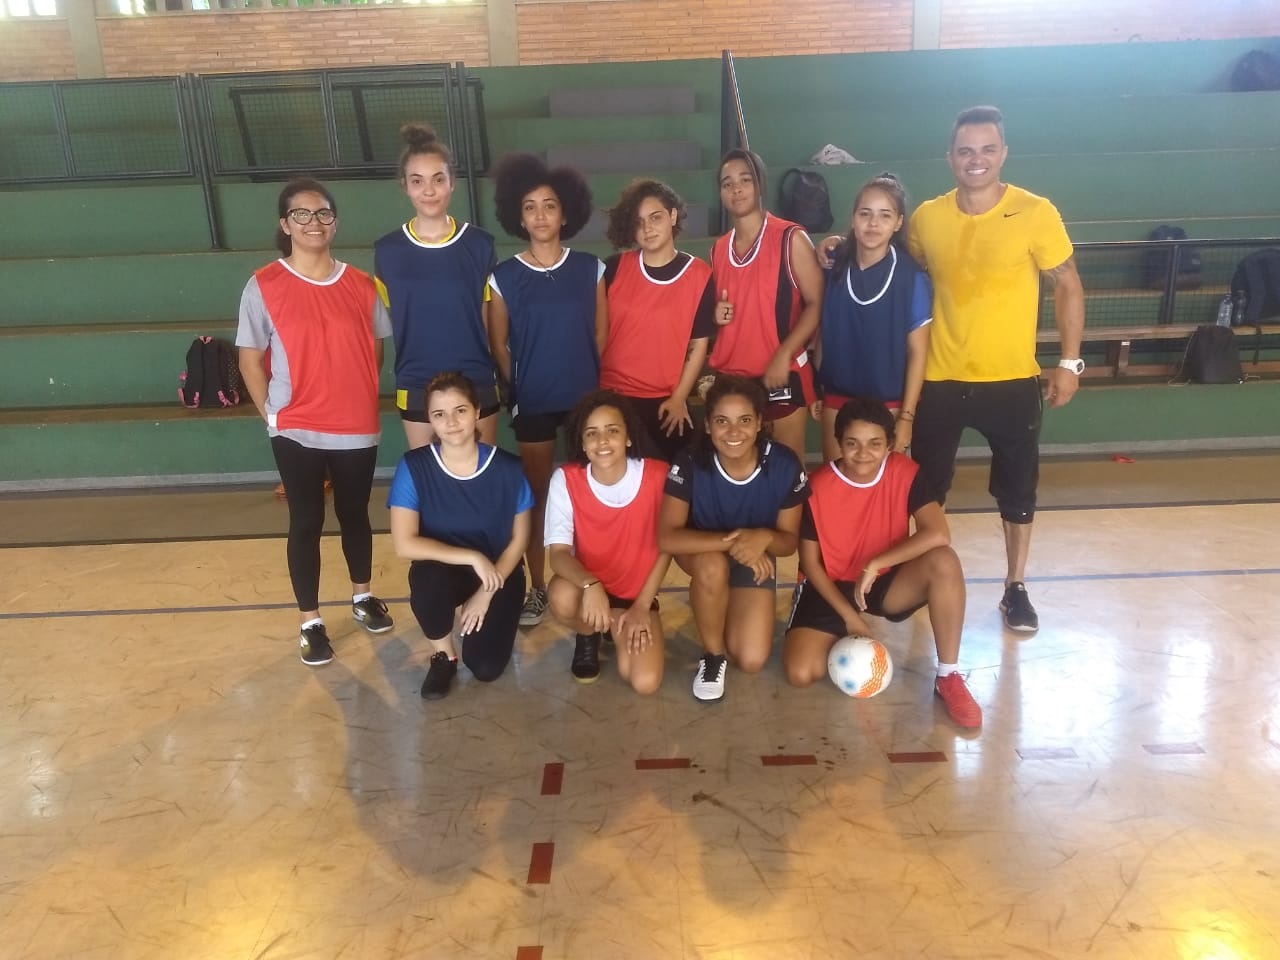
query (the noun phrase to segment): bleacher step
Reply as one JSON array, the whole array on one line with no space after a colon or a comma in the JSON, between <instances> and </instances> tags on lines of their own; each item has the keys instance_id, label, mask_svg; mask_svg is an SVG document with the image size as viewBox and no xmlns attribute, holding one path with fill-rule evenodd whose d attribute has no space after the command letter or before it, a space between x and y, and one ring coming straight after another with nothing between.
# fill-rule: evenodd
<instances>
[{"instance_id":1,"label":"bleacher step","mask_svg":"<svg viewBox=\"0 0 1280 960\"><path fill-rule=\"evenodd\" d=\"M548 97L549 115L555 117L615 116L637 114L687 114L696 112L696 96L693 88L686 86L628 86L613 88L558 88L550 90Z\"/></svg>"},{"instance_id":2,"label":"bleacher step","mask_svg":"<svg viewBox=\"0 0 1280 960\"><path fill-rule=\"evenodd\" d=\"M702 147L696 142L684 140L562 144L551 146L545 154L549 166L567 165L575 167L587 174L638 171L697 170L703 164Z\"/></svg>"}]
</instances>

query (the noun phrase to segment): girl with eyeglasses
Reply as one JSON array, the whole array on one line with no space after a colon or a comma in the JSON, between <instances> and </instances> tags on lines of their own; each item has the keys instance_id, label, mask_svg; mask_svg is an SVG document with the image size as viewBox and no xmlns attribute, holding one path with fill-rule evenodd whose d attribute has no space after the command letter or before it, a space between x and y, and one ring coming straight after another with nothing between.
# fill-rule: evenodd
<instances>
[{"instance_id":1,"label":"girl with eyeglasses","mask_svg":"<svg viewBox=\"0 0 1280 960\"><path fill-rule=\"evenodd\" d=\"M368 507L379 442L378 383L384 339L391 334L391 324L370 276L332 257L331 247L337 228L336 204L328 190L314 179L294 179L279 193L276 243L283 257L256 271L242 292L236 341L243 383L266 424L272 450L285 489L289 513L287 564L300 615L301 660L312 666L328 663L334 655L319 609L320 541L325 515L325 477L331 480L343 551L352 587L352 617L371 633L384 633L394 626L385 603L371 593L372 535Z\"/></svg>"},{"instance_id":2,"label":"girl with eyeglasses","mask_svg":"<svg viewBox=\"0 0 1280 960\"><path fill-rule=\"evenodd\" d=\"M426 445L435 438L434 431L425 414L425 386L435 375L451 369L465 374L478 391L481 439L490 445L496 442L498 403L494 363L488 340L488 278L496 263L493 236L473 224L456 220L448 211L455 184L450 151L429 124L410 123L400 129L405 146L400 156L399 183L414 207L415 216L374 244L374 273L382 300L390 312L394 334L397 405L410 449Z\"/></svg>"}]
</instances>

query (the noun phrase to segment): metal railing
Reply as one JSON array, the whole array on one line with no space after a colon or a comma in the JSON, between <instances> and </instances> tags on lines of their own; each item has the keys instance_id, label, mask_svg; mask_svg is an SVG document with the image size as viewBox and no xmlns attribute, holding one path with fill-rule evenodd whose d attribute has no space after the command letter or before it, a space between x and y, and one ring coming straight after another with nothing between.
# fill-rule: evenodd
<instances>
[{"instance_id":1,"label":"metal railing","mask_svg":"<svg viewBox=\"0 0 1280 960\"><path fill-rule=\"evenodd\" d=\"M431 122L451 148L455 175L466 181L470 220L478 211L477 179L489 166L489 148L481 80L467 76L463 62L402 67L354 68L286 73L192 75L158 78L0 83L0 188L27 184L196 179L202 188L212 247L223 247L214 187L216 178L278 179L301 171L329 177L378 178L395 172L400 148L399 127L411 119Z\"/></svg>"},{"instance_id":2,"label":"metal railing","mask_svg":"<svg viewBox=\"0 0 1280 960\"><path fill-rule=\"evenodd\" d=\"M729 150L737 148L750 149L749 141L732 52L724 49L722 55L721 86L721 157ZM717 202L719 231L724 232L727 228L727 215L722 205Z\"/></svg>"}]
</instances>

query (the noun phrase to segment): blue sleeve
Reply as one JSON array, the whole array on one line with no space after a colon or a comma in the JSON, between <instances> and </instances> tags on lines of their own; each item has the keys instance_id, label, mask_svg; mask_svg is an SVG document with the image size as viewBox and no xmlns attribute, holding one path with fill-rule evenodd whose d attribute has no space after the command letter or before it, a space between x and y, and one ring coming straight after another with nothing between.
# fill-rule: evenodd
<instances>
[{"instance_id":1,"label":"blue sleeve","mask_svg":"<svg viewBox=\"0 0 1280 960\"><path fill-rule=\"evenodd\" d=\"M517 515L532 509L535 503L534 497L530 485L527 480L522 475L520 489L517 498L515 514Z\"/></svg>"},{"instance_id":2,"label":"blue sleeve","mask_svg":"<svg viewBox=\"0 0 1280 960\"><path fill-rule=\"evenodd\" d=\"M932 320L932 287L928 275L921 270L915 274L911 308L911 317L909 331L914 331Z\"/></svg>"},{"instance_id":3,"label":"blue sleeve","mask_svg":"<svg viewBox=\"0 0 1280 960\"><path fill-rule=\"evenodd\" d=\"M403 456L398 464L388 492L387 507L400 507L420 512L420 501L418 491Z\"/></svg>"}]
</instances>

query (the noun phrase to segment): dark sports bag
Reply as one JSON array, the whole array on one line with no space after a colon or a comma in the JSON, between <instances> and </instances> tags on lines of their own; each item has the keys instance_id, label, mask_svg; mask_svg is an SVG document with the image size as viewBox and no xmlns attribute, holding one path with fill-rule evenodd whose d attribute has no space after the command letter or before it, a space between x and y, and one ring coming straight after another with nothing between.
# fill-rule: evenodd
<instances>
[{"instance_id":1,"label":"dark sports bag","mask_svg":"<svg viewBox=\"0 0 1280 960\"><path fill-rule=\"evenodd\" d=\"M186 354L186 371L180 376L179 398L182 405L190 409L236 406L240 401L242 387L235 347L226 341L207 336L202 336L194 339Z\"/></svg>"},{"instance_id":2,"label":"dark sports bag","mask_svg":"<svg viewBox=\"0 0 1280 960\"><path fill-rule=\"evenodd\" d=\"M1260 356L1263 336L1261 325L1264 320L1280 316L1280 247L1266 247L1249 254L1241 260L1233 274L1230 287L1233 306L1232 326L1253 326L1255 331L1253 362L1258 363Z\"/></svg>"},{"instance_id":3,"label":"dark sports bag","mask_svg":"<svg viewBox=\"0 0 1280 960\"><path fill-rule=\"evenodd\" d=\"M1241 383L1245 379L1239 355L1239 350L1234 332L1231 328L1214 324L1198 326L1189 339L1176 381L1209 384Z\"/></svg>"},{"instance_id":4,"label":"dark sports bag","mask_svg":"<svg viewBox=\"0 0 1280 960\"><path fill-rule=\"evenodd\" d=\"M1174 249L1168 246L1160 246L1147 252L1144 264L1144 286L1149 289L1164 290ZM1201 255L1199 249L1192 245L1185 245L1180 248L1176 281L1176 289L1195 289L1201 287ZM1168 241L1189 239L1184 228L1165 224L1154 229L1148 239L1152 241Z\"/></svg>"},{"instance_id":5,"label":"dark sports bag","mask_svg":"<svg viewBox=\"0 0 1280 960\"><path fill-rule=\"evenodd\" d=\"M827 184L824 177L818 173L792 168L784 173L779 185L780 214L784 218L799 224L811 233L829 230L834 221Z\"/></svg>"},{"instance_id":6,"label":"dark sports bag","mask_svg":"<svg viewBox=\"0 0 1280 960\"><path fill-rule=\"evenodd\" d=\"M1280 90L1280 57L1263 50L1255 49L1243 55L1236 65L1231 78L1231 90L1237 92L1247 92Z\"/></svg>"}]
</instances>

